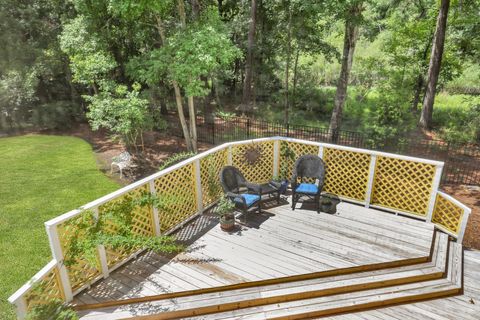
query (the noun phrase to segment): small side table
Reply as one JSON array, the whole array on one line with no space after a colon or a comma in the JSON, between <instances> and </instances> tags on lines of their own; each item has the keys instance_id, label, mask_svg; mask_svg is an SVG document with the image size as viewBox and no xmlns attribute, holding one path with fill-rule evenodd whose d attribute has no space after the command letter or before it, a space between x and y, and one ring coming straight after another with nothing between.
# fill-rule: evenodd
<instances>
[{"instance_id":1,"label":"small side table","mask_svg":"<svg viewBox=\"0 0 480 320\"><path fill-rule=\"evenodd\" d=\"M271 181L267 183L265 183L260 185L261 189L261 196L266 195L271 196L276 194L277 204L281 203L280 202L280 194L284 194L288 186L288 182L281 182Z\"/></svg>"}]
</instances>

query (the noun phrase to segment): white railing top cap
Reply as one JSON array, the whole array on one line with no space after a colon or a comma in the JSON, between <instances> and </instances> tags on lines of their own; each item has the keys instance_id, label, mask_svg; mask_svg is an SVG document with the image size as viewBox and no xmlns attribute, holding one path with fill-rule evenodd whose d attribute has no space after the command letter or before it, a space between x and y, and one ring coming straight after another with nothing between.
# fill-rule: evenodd
<instances>
[{"instance_id":1,"label":"white railing top cap","mask_svg":"<svg viewBox=\"0 0 480 320\"><path fill-rule=\"evenodd\" d=\"M46 227L51 227L63 222L77 215L83 211L95 208L103 204L151 181L183 166L194 162L216 152L231 146L250 143L256 143L270 141L287 141L308 144L328 148L333 148L347 151L371 154L371 155L389 157L404 160L429 164L434 165L442 168L445 163L437 161L388 153L365 149L355 148L326 143L314 142L300 139L277 136L274 137L259 138L225 143L203 152L172 166L151 175L104 196L81 207L54 218L45 223Z\"/></svg>"}]
</instances>

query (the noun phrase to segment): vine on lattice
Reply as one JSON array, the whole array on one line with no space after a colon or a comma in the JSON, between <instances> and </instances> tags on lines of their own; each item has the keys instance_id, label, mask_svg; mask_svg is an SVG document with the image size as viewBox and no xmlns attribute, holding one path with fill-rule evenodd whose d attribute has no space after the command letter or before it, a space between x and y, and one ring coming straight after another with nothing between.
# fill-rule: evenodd
<instances>
[{"instance_id":1,"label":"vine on lattice","mask_svg":"<svg viewBox=\"0 0 480 320\"><path fill-rule=\"evenodd\" d=\"M200 171L202 191L202 196L203 206L205 207L211 204L217 200L221 197L223 193L222 188L220 184L219 178L219 174L221 170L227 163L227 151L224 149L200 159Z\"/></svg>"},{"instance_id":2,"label":"vine on lattice","mask_svg":"<svg viewBox=\"0 0 480 320\"><path fill-rule=\"evenodd\" d=\"M65 299L61 285L60 281L57 267L55 266L54 268L34 284L31 290L25 295L25 299L27 306L27 310L29 310L33 307L37 305L44 305L48 303L53 300L58 300L62 301Z\"/></svg>"},{"instance_id":3,"label":"vine on lattice","mask_svg":"<svg viewBox=\"0 0 480 320\"><path fill-rule=\"evenodd\" d=\"M97 216L94 211L88 210L64 223L61 241L64 254L64 263L68 271L73 291L95 278L101 271L98 254L98 249L101 244L107 251L107 262L110 267L133 252L140 249L147 249L159 252L172 252L180 250L182 247L176 244L173 238L165 236L159 237L154 236L153 227L149 218L145 218L144 212L151 212L151 207L161 207L165 204L163 200L153 195L146 189L140 187L139 190L134 190L129 193L102 206Z\"/></svg>"},{"instance_id":4,"label":"vine on lattice","mask_svg":"<svg viewBox=\"0 0 480 320\"><path fill-rule=\"evenodd\" d=\"M300 156L310 154L314 155L318 155L319 151L319 147L314 145L300 143L294 142L280 141L279 171L280 177L288 180L292 177L293 166L295 162Z\"/></svg>"}]
</instances>

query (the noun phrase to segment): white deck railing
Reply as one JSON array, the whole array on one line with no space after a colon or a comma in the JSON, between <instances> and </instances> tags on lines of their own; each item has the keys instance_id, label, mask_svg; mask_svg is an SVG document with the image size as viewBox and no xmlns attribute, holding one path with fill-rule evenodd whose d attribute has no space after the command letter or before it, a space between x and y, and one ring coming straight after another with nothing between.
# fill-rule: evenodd
<instances>
[{"instance_id":1,"label":"white deck railing","mask_svg":"<svg viewBox=\"0 0 480 320\"><path fill-rule=\"evenodd\" d=\"M375 151L281 137L273 137L226 143L211 149L118 190L76 209L50 220L45 223L53 258L51 262L9 298L9 302L15 305L18 317L23 318L32 304L42 302L42 297L34 297L33 288L40 283L49 288L44 300L55 298L71 301L76 294L100 279L108 277L111 272L137 255L137 252L112 257L104 246L98 246L98 265L90 266L83 264L69 268L63 264L65 244L63 224L79 216L88 209L98 215L104 205L140 190L147 190L151 193L161 196L163 191L181 195L188 200L175 207L181 219L168 217L158 209L153 207L145 214L150 223L145 232L153 236L171 233L200 214L217 200L220 195L207 194L212 175L217 180L219 170L225 165L236 165L243 171L247 179L256 182L264 182L278 176L283 168L290 172L292 163L282 152L282 148L288 148L297 156L309 153L317 154L324 159L327 167L325 191L337 194L340 198L369 207L377 208L423 220L434 224L460 241L463 237L470 212L470 209L458 201L438 190L444 164L442 162ZM261 158L255 164L247 165L244 157L244 153L251 145L261 149Z\"/></svg>"}]
</instances>

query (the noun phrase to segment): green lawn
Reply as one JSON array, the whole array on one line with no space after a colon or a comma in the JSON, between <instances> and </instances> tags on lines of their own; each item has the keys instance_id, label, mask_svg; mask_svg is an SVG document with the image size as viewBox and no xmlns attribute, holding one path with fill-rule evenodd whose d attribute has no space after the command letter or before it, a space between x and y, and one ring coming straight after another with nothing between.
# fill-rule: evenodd
<instances>
[{"instance_id":1,"label":"green lawn","mask_svg":"<svg viewBox=\"0 0 480 320\"><path fill-rule=\"evenodd\" d=\"M73 137L57 136L31 135L0 139L0 319L13 319L14 313L6 299L47 263L52 259L44 226L44 222L119 188L119 186L98 170L91 147L88 143L81 139Z\"/></svg>"}]
</instances>

